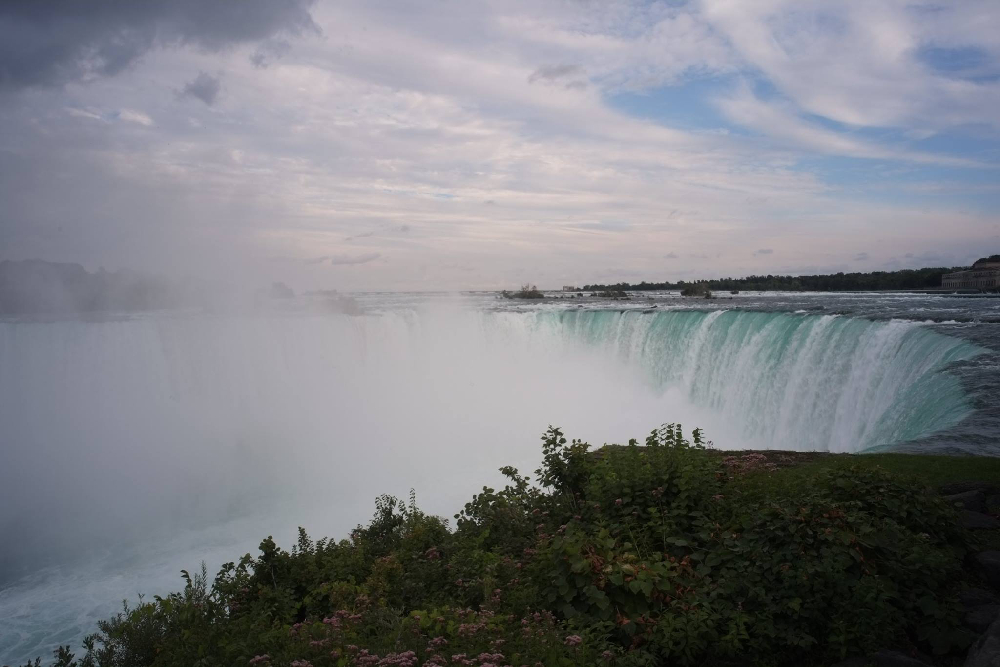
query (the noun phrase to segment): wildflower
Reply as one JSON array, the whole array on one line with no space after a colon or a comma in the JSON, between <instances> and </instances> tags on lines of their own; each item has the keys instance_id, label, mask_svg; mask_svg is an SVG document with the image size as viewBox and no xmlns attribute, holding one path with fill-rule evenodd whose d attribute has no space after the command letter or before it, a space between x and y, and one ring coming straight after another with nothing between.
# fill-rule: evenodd
<instances>
[{"instance_id":1,"label":"wildflower","mask_svg":"<svg viewBox=\"0 0 1000 667\"><path fill-rule=\"evenodd\" d=\"M579 635L570 635L565 638L564 643L568 646L577 646L581 644L583 640Z\"/></svg>"},{"instance_id":2,"label":"wildflower","mask_svg":"<svg viewBox=\"0 0 1000 667\"><path fill-rule=\"evenodd\" d=\"M267 653L262 655L257 655L249 661L249 665L256 665L270 661L270 657Z\"/></svg>"},{"instance_id":3,"label":"wildflower","mask_svg":"<svg viewBox=\"0 0 1000 667\"><path fill-rule=\"evenodd\" d=\"M416 654L412 651L406 651L401 653L390 653L384 657L377 663L378 667L416 667L418 660Z\"/></svg>"},{"instance_id":4,"label":"wildflower","mask_svg":"<svg viewBox=\"0 0 1000 667\"><path fill-rule=\"evenodd\" d=\"M615 500L615 505L618 506L622 506L623 504L623 499L621 498L619 498Z\"/></svg>"}]
</instances>

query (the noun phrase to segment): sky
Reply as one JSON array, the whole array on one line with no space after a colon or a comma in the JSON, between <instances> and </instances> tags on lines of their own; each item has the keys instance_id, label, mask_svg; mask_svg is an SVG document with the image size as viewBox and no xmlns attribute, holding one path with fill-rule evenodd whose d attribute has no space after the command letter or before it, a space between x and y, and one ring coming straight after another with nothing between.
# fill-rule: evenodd
<instances>
[{"instance_id":1,"label":"sky","mask_svg":"<svg viewBox=\"0 0 1000 667\"><path fill-rule=\"evenodd\" d=\"M1000 250L1000 4L994 0L923 1L701 0L682 2L559 0L452 1L311 0L94 0L6 0L0 14L0 259L42 259L234 281L282 280L297 289L448 290L719 277L766 273L813 273L962 265Z\"/></svg>"}]
</instances>

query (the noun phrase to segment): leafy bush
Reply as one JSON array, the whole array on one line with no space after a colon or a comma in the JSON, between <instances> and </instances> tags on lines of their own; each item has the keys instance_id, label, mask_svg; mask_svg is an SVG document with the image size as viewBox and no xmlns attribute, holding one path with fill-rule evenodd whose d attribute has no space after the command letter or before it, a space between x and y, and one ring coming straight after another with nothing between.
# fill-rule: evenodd
<instances>
[{"instance_id":1,"label":"leafy bush","mask_svg":"<svg viewBox=\"0 0 1000 667\"><path fill-rule=\"evenodd\" d=\"M702 282L688 284L683 287L680 294L685 297L700 297L708 299L713 298L713 295L709 288L707 283Z\"/></svg>"},{"instance_id":2,"label":"leafy bush","mask_svg":"<svg viewBox=\"0 0 1000 667\"><path fill-rule=\"evenodd\" d=\"M544 298L544 294L534 285L524 284L517 292L511 292L505 289L501 293L501 297L509 299L540 299Z\"/></svg>"},{"instance_id":3,"label":"leafy bush","mask_svg":"<svg viewBox=\"0 0 1000 667\"><path fill-rule=\"evenodd\" d=\"M483 488L456 516L456 526L387 495L377 499L375 517L343 541L313 540L303 531L291 551L283 551L269 538L260 543L260 555L226 564L211 585L204 572L186 577L184 591L136 605L101 623L78 667L133 665L286 665L291 667L346 665L820 665L888 646L946 653L963 649L971 639L958 623L957 590L966 543L951 506L919 484L878 470L856 467L836 468L808 476L788 475L756 453L719 456L696 429L688 439L676 424L652 432L643 445L607 446L595 452L553 427L543 436L542 461L533 485L514 468L501 469L510 482L502 489ZM65 648L59 666L78 665Z\"/></svg>"}]
</instances>

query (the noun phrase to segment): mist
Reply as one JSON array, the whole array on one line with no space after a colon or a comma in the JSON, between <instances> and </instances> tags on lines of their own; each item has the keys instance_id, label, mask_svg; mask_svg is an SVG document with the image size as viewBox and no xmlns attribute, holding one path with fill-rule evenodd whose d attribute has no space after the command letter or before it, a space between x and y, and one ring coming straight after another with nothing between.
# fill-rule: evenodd
<instances>
[{"instance_id":1,"label":"mist","mask_svg":"<svg viewBox=\"0 0 1000 667\"><path fill-rule=\"evenodd\" d=\"M0 325L0 417L7 445L0 481L0 526L9 539L3 553L8 576L39 562L40 554L80 557L83 553L288 507L287 522L338 537L369 515L375 495L385 492L405 496L412 487L425 508L449 517L485 482L500 480L495 470L509 463L531 471L538 462L538 438L550 423L600 442L639 437L662 421L683 417L639 373L576 345L555 345L555 339L530 335L522 315L474 313L455 304L361 316L264 313L240 315L147 315L101 321L17 322Z\"/></svg>"}]
</instances>

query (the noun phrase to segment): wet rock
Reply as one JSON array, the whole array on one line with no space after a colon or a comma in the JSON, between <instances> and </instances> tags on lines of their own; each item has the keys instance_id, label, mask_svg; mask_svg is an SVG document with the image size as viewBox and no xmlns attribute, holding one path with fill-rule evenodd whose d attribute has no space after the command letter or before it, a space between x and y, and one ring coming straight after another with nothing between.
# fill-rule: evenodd
<instances>
[{"instance_id":1,"label":"wet rock","mask_svg":"<svg viewBox=\"0 0 1000 667\"><path fill-rule=\"evenodd\" d=\"M994 494L986 496L985 503L987 509L993 509L995 510L1000 509L1000 494Z\"/></svg>"},{"instance_id":2,"label":"wet rock","mask_svg":"<svg viewBox=\"0 0 1000 667\"><path fill-rule=\"evenodd\" d=\"M1000 528L1000 521L993 517L983 513L967 510L963 510L960 514L960 523L963 528L974 530L995 529Z\"/></svg>"},{"instance_id":3,"label":"wet rock","mask_svg":"<svg viewBox=\"0 0 1000 667\"><path fill-rule=\"evenodd\" d=\"M969 650L965 663L965 667L1000 667L1000 621L994 621L987 630Z\"/></svg>"},{"instance_id":4,"label":"wet rock","mask_svg":"<svg viewBox=\"0 0 1000 667\"><path fill-rule=\"evenodd\" d=\"M958 593L957 597L960 603L968 610L977 606L997 604L1000 602L992 591L980 588L969 588Z\"/></svg>"},{"instance_id":5,"label":"wet rock","mask_svg":"<svg viewBox=\"0 0 1000 667\"><path fill-rule=\"evenodd\" d=\"M965 624L970 628L978 633L985 632L1000 615L1000 605L992 604L989 604L976 607L965 615Z\"/></svg>"},{"instance_id":6,"label":"wet rock","mask_svg":"<svg viewBox=\"0 0 1000 667\"><path fill-rule=\"evenodd\" d=\"M934 663L923 656L913 657L899 651L883 650L869 656L853 657L837 663L832 667L926 667Z\"/></svg>"},{"instance_id":7,"label":"wet rock","mask_svg":"<svg viewBox=\"0 0 1000 667\"><path fill-rule=\"evenodd\" d=\"M985 551L975 555L974 560L990 583L995 586L1000 586L1000 551ZM1000 641L1000 635L997 640Z\"/></svg>"},{"instance_id":8,"label":"wet rock","mask_svg":"<svg viewBox=\"0 0 1000 667\"><path fill-rule=\"evenodd\" d=\"M876 664L873 658L865 657L852 657L839 662L831 667L871 667Z\"/></svg>"},{"instance_id":9,"label":"wet rock","mask_svg":"<svg viewBox=\"0 0 1000 667\"><path fill-rule=\"evenodd\" d=\"M925 667L930 663L926 661L912 657L897 651L893 651L883 650L873 655L871 659L877 667Z\"/></svg>"},{"instance_id":10,"label":"wet rock","mask_svg":"<svg viewBox=\"0 0 1000 667\"><path fill-rule=\"evenodd\" d=\"M1000 494L1000 488L993 484L988 482L965 481L961 481L943 485L938 489L941 494L946 496L959 494L974 490L980 491L987 495Z\"/></svg>"},{"instance_id":11,"label":"wet rock","mask_svg":"<svg viewBox=\"0 0 1000 667\"><path fill-rule=\"evenodd\" d=\"M976 512L985 512L986 508L986 496L984 492L979 490L972 490L961 493L945 496L946 500L952 503L961 505L964 509Z\"/></svg>"}]
</instances>

